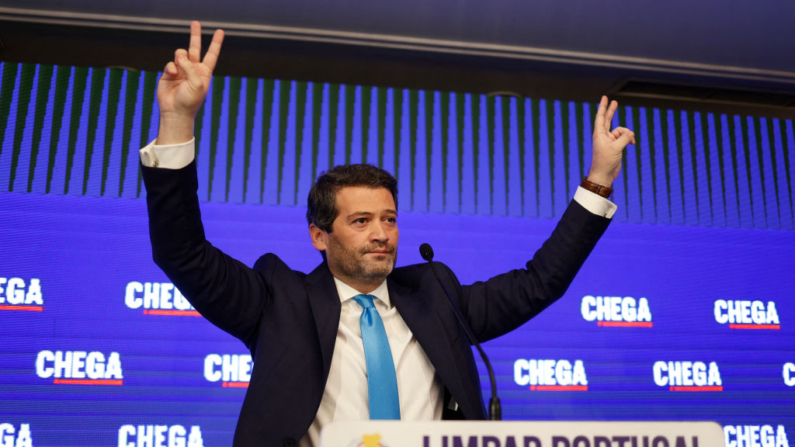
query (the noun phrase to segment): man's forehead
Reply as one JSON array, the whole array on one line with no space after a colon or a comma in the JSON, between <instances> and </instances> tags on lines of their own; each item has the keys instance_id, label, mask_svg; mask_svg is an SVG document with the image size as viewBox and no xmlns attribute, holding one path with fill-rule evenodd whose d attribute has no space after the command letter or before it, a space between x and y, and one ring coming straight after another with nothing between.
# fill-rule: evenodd
<instances>
[{"instance_id":1,"label":"man's forehead","mask_svg":"<svg viewBox=\"0 0 795 447\"><path fill-rule=\"evenodd\" d=\"M341 212L343 207L350 211L368 211L373 212L387 210L395 210L395 203L391 193L387 188L379 187L357 186L347 186L338 190L336 194L336 203Z\"/></svg>"}]
</instances>

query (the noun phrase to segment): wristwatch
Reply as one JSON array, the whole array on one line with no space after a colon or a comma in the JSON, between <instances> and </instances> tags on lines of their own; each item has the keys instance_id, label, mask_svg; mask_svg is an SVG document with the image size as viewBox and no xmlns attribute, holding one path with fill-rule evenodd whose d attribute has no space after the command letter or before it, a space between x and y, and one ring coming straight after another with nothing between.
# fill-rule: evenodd
<instances>
[{"instance_id":1,"label":"wristwatch","mask_svg":"<svg viewBox=\"0 0 795 447\"><path fill-rule=\"evenodd\" d=\"M607 198L612 194L613 190L611 187L601 185L594 183L590 181L585 177L580 185L580 186L585 189L594 193L602 197Z\"/></svg>"}]
</instances>

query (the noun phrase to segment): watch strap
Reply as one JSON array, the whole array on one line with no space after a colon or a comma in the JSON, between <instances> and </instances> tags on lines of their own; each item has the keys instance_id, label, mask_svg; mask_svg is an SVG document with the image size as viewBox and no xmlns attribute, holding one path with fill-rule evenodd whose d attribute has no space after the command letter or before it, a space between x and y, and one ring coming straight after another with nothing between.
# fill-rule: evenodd
<instances>
[{"instance_id":1,"label":"watch strap","mask_svg":"<svg viewBox=\"0 0 795 447\"><path fill-rule=\"evenodd\" d=\"M584 178L580 185L581 187L598 195L602 197L607 198L612 194L613 190L611 187L606 186L597 184L590 181L586 178Z\"/></svg>"}]
</instances>

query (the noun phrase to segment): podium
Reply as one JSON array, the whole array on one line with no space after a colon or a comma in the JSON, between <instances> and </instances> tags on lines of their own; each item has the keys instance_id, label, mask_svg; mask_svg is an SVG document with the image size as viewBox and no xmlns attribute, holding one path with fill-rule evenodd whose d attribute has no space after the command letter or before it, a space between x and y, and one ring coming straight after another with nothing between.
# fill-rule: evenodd
<instances>
[{"instance_id":1,"label":"podium","mask_svg":"<svg viewBox=\"0 0 795 447\"><path fill-rule=\"evenodd\" d=\"M320 447L724 447L724 435L721 426L714 422L641 422L589 421L460 421L412 422L390 421L359 421L355 422L335 422L325 427L321 433Z\"/></svg>"}]
</instances>

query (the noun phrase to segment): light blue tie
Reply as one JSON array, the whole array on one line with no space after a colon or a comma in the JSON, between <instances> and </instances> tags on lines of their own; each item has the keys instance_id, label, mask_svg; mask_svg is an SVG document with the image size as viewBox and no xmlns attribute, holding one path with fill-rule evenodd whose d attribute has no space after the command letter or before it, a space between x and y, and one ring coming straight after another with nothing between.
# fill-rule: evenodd
<instances>
[{"instance_id":1,"label":"light blue tie","mask_svg":"<svg viewBox=\"0 0 795 447\"><path fill-rule=\"evenodd\" d=\"M383 322L374 305L373 296L361 294L353 297L356 302L363 307L360 323L367 367L369 398L370 419L400 419L400 410L396 376L394 364Z\"/></svg>"}]
</instances>

